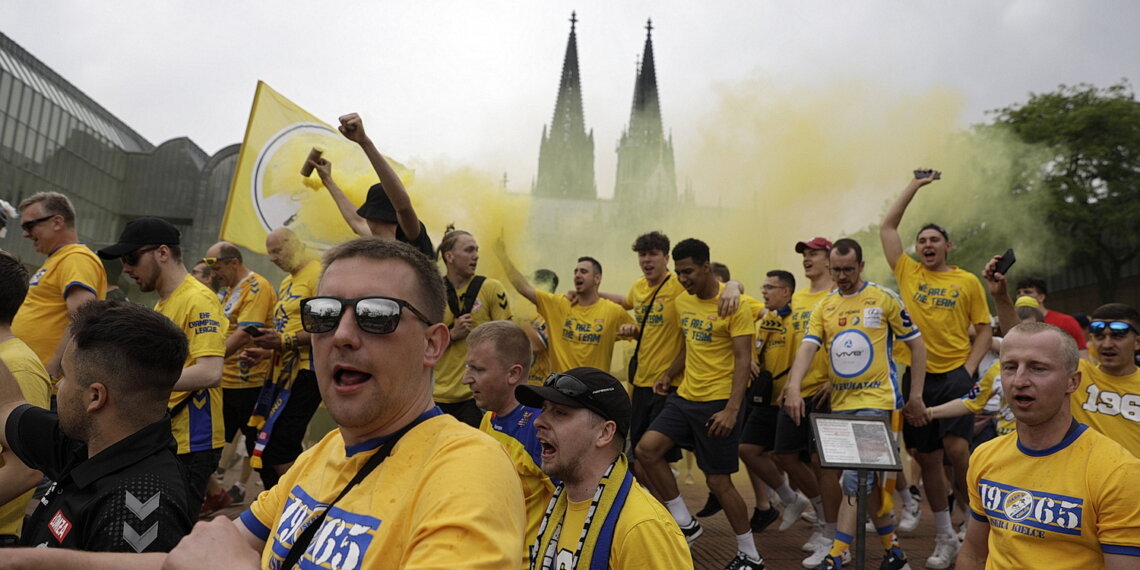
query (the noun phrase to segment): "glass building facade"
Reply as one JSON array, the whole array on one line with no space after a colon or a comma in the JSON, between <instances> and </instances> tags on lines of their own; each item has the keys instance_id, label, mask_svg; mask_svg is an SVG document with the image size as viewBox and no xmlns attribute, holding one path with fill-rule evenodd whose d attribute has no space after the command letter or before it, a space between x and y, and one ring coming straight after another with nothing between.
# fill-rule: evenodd
<instances>
[{"instance_id":1,"label":"glass building facade","mask_svg":"<svg viewBox=\"0 0 1140 570\"><path fill-rule=\"evenodd\" d=\"M81 240L95 250L115 242L126 222L141 216L161 216L182 230L185 261L190 264L217 240L240 145L232 145L211 156L185 137L154 145L0 32L0 197L16 207L24 199L40 191L57 191L69 197L77 211L76 227ZM18 255L32 270L44 260L22 236L17 221L12 220L6 238L0 239L0 247ZM282 275L261 256L247 260L254 269L274 281ZM109 279L116 281L120 269L114 264L108 268Z\"/></svg>"}]
</instances>

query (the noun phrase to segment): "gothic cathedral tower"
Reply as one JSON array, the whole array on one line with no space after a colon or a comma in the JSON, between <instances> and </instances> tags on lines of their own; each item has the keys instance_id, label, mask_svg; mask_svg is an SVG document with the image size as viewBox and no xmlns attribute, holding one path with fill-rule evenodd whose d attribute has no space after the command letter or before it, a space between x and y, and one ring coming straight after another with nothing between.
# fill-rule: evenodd
<instances>
[{"instance_id":1,"label":"gothic cathedral tower","mask_svg":"<svg viewBox=\"0 0 1140 570\"><path fill-rule=\"evenodd\" d=\"M653 28L651 20L646 24L647 35L642 58L637 70L629 124L621 136L617 149L618 157L614 198L618 203L666 206L676 203L677 195L673 148L671 136L667 139L664 134L657 86L651 33Z\"/></svg>"}]
</instances>

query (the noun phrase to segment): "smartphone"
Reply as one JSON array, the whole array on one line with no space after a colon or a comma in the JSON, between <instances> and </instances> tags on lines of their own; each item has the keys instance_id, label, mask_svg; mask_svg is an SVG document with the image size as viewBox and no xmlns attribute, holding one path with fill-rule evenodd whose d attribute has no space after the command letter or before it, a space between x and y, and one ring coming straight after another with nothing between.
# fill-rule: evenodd
<instances>
[{"instance_id":1,"label":"smartphone","mask_svg":"<svg viewBox=\"0 0 1140 570\"><path fill-rule=\"evenodd\" d=\"M916 179L921 179L929 177L932 171L930 170L915 170L914 175ZM939 171L934 178L936 180L941 180L941 174Z\"/></svg>"},{"instance_id":2,"label":"smartphone","mask_svg":"<svg viewBox=\"0 0 1140 570\"><path fill-rule=\"evenodd\" d=\"M252 325L248 325L241 328L248 334L253 337L258 337L264 334L260 329Z\"/></svg>"},{"instance_id":3,"label":"smartphone","mask_svg":"<svg viewBox=\"0 0 1140 570\"><path fill-rule=\"evenodd\" d=\"M1003 275L1007 275L1009 270L1015 262L1016 259L1013 248L1009 248L999 259L994 270L995 273L999 273Z\"/></svg>"}]
</instances>

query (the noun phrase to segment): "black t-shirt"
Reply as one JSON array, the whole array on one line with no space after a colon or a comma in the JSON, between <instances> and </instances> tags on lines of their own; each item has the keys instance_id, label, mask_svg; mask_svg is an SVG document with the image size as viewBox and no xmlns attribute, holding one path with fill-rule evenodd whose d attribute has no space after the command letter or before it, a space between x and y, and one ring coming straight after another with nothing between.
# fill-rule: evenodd
<instances>
[{"instance_id":1,"label":"black t-shirt","mask_svg":"<svg viewBox=\"0 0 1140 570\"><path fill-rule=\"evenodd\" d=\"M12 412L5 427L8 441L14 453L28 466L43 471L54 483L42 500L24 528L20 543L27 546L68 548L89 551L128 552L168 552L191 530L194 519L189 511L188 487L185 469L175 456L176 447L168 417L150 425L88 458L86 445L69 438L60 430L57 413L24 404Z\"/></svg>"},{"instance_id":2,"label":"black t-shirt","mask_svg":"<svg viewBox=\"0 0 1140 570\"><path fill-rule=\"evenodd\" d=\"M423 222L421 220L419 236L413 241L409 239L401 227L397 225L396 234L396 240L409 244L421 251L430 259L434 259L435 255L434 247Z\"/></svg>"}]
</instances>

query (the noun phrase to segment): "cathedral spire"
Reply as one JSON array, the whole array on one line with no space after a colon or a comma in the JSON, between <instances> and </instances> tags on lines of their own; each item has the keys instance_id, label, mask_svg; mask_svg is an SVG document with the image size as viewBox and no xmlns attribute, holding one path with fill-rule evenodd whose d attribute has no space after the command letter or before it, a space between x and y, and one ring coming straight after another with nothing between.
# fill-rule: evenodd
<instances>
[{"instance_id":1,"label":"cathedral spire","mask_svg":"<svg viewBox=\"0 0 1140 570\"><path fill-rule=\"evenodd\" d=\"M564 58L558 95L550 128L541 143L538 174L533 193L542 196L590 199L596 198L593 163L593 143L592 130L588 135L585 128L576 37L577 14L573 11L570 19L571 27Z\"/></svg>"},{"instance_id":2,"label":"cathedral spire","mask_svg":"<svg viewBox=\"0 0 1140 570\"><path fill-rule=\"evenodd\" d=\"M637 67L629 123L618 144L618 166L614 195L616 199L629 202L652 203L667 205L677 199L672 141L665 138L661 113L652 40L653 25L650 18L645 27L647 33L642 56Z\"/></svg>"}]
</instances>

